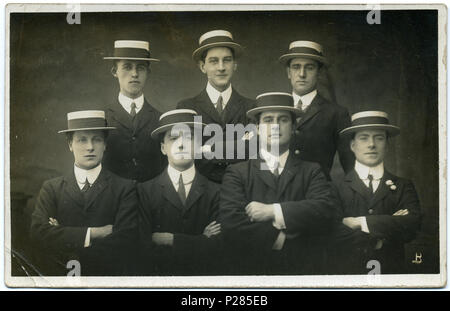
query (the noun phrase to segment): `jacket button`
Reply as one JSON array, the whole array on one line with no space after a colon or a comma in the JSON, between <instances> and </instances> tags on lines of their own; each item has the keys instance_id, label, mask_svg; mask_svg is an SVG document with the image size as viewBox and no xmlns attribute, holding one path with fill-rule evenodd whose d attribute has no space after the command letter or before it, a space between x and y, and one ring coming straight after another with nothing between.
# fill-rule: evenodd
<instances>
[{"instance_id":1,"label":"jacket button","mask_svg":"<svg viewBox=\"0 0 450 311\"><path fill-rule=\"evenodd\" d=\"M295 134L298 135L300 134L300 131L299 130L295 130Z\"/></svg>"},{"instance_id":2,"label":"jacket button","mask_svg":"<svg viewBox=\"0 0 450 311\"><path fill-rule=\"evenodd\" d=\"M135 158L132 159L132 160L135 166L137 166L137 162Z\"/></svg>"},{"instance_id":3,"label":"jacket button","mask_svg":"<svg viewBox=\"0 0 450 311\"><path fill-rule=\"evenodd\" d=\"M296 155L299 155L300 154L300 150L298 149L296 149L295 152Z\"/></svg>"},{"instance_id":4,"label":"jacket button","mask_svg":"<svg viewBox=\"0 0 450 311\"><path fill-rule=\"evenodd\" d=\"M136 140L136 136L132 136L132 140L135 141Z\"/></svg>"},{"instance_id":5,"label":"jacket button","mask_svg":"<svg viewBox=\"0 0 450 311\"><path fill-rule=\"evenodd\" d=\"M371 216L373 213L373 209L369 209L369 211L368 211Z\"/></svg>"}]
</instances>

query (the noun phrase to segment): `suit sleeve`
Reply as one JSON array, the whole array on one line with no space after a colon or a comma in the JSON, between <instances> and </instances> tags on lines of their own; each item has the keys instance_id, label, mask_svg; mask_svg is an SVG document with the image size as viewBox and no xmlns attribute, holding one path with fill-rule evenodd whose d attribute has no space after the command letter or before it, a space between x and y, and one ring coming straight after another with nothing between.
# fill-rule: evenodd
<instances>
[{"instance_id":1,"label":"suit sleeve","mask_svg":"<svg viewBox=\"0 0 450 311\"><path fill-rule=\"evenodd\" d=\"M332 189L333 193L336 198L337 210L337 216L332 226L332 229L330 233L330 245L335 248L342 249L347 251L351 251L357 249L373 248L377 240L366 233L360 230L355 230L348 227L343 224L342 220L344 216L344 208L342 200L339 194L338 187L334 184L332 184Z\"/></svg>"},{"instance_id":2,"label":"suit sleeve","mask_svg":"<svg viewBox=\"0 0 450 311\"><path fill-rule=\"evenodd\" d=\"M137 210L138 202L136 188L132 181L127 181L121 188L120 196L118 196L119 204L113 225L113 231L111 235L97 242L114 247L119 248L127 247L137 240Z\"/></svg>"},{"instance_id":3,"label":"suit sleeve","mask_svg":"<svg viewBox=\"0 0 450 311\"><path fill-rule=\"evenodd\" d=\"M401 194L399 203L395 211L406 209L410 212L405 216L377 215L372 215L366 216L367 224L371 235L380 239L387 239L398 240L404 243L412 240L420 227L421 213L420 205L417 193L412 182L406 180Z\"/></svg>"},{"instance_id":4,"label":"suit sleeve","mask_svg":"<svg viewBox=\"0 0 450 311\"><path fill-rule=\"evenodd\" d=\"M350 138L348 135L345 137L340 137L339 133L345 128L349 127L351 125L351 121L350 116L346 108L342 108L338 110L336 124L335 140L337 143L339 158L342 167L346 174L353 169L354 165L355 159L354 155L350 148Z\"/></svg>"},{"instance_id":5,"label":"suit sleeve","mask_svg":"<svg viewBox=\"0 0 450 311\"><path fill-rule=\"evenodd\" d=\"M223 234L225 239L230 242L245 246L257 248L258 249L271 250L273 245L277 238L280 231L272 225L272 221L262 222L251 222L245 211L245 207L249 202L245 192L245 186L243 177L239 171L234 165L229 165L223 179L220 196L220 205L219 220L222 225Z\"/></svg>"},{"instance_id":6,"label":"suit sleeve","mask_svg":"<svg viewBox=\"0 0 450 311\"><path fill-rule=\"evenodd\" d=\"M332 192L331 185L327 180L324 174L317 164L308 174L305 174L303 182L307 186L305 199L300 201L280 202L286 227L285 232L288 234L310 235L324 233L329 231L332 222L336 217L337 211L336 204L336 199Z\"/></svg>"},{"instance_id":7,"label":"suit sleeve","mask_svg":"<svg viewBox=\"0 0 450 311\"><path fill-rule=\"evenodd\" d=\"M44 245L52 250L61 251L71 251L83 248L88 227L55 226L49 224L49 218L57 218L57 189L55 189L55 184L48 181L43 184L43 185L38 196L33 214L32 213L31 230L31 238L40 242Z\"/></svg>"},{"instance_id":8,"label":"suit sleeve","mask_svg":"<svg viewBox=\"0 0 450 311\"><path fill-rule=\"evenodd\" d=\"M138 190L139 203L138 222L139 235L142 248L147 251L152 249L152 217L151 204L149 203L149 199L145 190L144 187L145 184L138 184L137 188Z\"/></svg>"},{"instance_id":9,"label":"suit sleeve","mask_svg":"<svg viewBox=\"0 0 450 311\"><path fill-rule=\"evenodd\" d=\"M219 246L220 234L213 236L209 238L202 234L197 235L193 235L178 233L174 234L174 240L173 249L176 254L180 254L185 256L190 254L194 257L198 257L203 258L208 257L211 253L216 253ZM207 225L213 221L217 220L219 208L219 193L218 188L213 196L209 207L208 205L209 213L209 218L207 222Z\"/></svg>"}]
</instances>

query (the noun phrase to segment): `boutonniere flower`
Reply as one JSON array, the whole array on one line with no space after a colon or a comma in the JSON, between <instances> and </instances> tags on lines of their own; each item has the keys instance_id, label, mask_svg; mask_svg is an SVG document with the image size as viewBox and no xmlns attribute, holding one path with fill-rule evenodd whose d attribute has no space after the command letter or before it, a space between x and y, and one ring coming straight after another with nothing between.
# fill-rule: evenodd
<instances>
[{"instance_id":1,"label":"boutonniere flower","mask_svg":"<svg viewBox=\"0 0 450 311\"><path fill-rule=\"evenodd\" d=\"M388 180L385 182L388 187L390 187L390 189L394 191L395 190L397 189L396 185L394 184L392 180Z\"/></svg>"}]
</instances>

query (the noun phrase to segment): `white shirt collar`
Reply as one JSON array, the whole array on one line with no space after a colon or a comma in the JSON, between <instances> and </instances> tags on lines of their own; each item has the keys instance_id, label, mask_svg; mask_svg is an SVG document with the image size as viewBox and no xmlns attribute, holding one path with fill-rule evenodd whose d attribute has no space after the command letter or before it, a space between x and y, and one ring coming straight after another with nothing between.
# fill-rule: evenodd
<instances>
[{"instance_id":1,"label":"white shirt collar","mask_svg":"<svg viewBox=\"0 0 450 311\"><path fill-rule=\"evenodd\" d=\"M294 92L292 92L292 94L294 101L294 105L296 106L299 100L300 99L302 103L302 110L305 110L312 102L317 94L317 89L316 89L311 92L302 96L300 96Z\"/></svg>"},{"instance_id":2,"label":"white shirt collar","mask_svg":"<svg viewBox=\"0 0 450 311\"><path fill-rule=\"evenodd\" d=\"M278 157L276 156L264 149L260 149L260 154L263 159L267 164L267 165L272 172L277 168L279 169L279 173L281 174L281 173L284 168L289 154L289 150L286 151Z\"/></svg>"},{"instance_id":3,"label":"white shirt collar","mask_svg":"<svg viewBox=\"0 0 450 311\"><path fill-rule=\"evenodd\" d=\"M180 176L181 173L184 185L190 184L192 183L196 173L195 166L196 165L192 165L189 169L181 172L174 168L169 164L168 167L168 174L171 181L175 188L176 189L178 189L178 184Z\"/></svg>"},{"instance_id":4,"label":"white shirt collar","mask_svg":"<svg viewBox=\"0 0 450 311\"><path fill-rule=\"evenodd\" d=\"M231 83L228 88L222 92L220 92L217 90L208 82L206 87L206 91L212 103L213 103L215 107L219 97L220 96L222 96L223 104L223 108L225 108L225 106L228 102L232 94L232 88Z\"/></svg>"},{"instance_id":5,"label":"white shirt collar","mask_svg":"<svg viewBox=\"0 0 450 311\"><path fill-rule=\"evenodd\" d=\"M101 171L102 167L101 162L97 167L87 170L80 168L75 165L74 166L74 172L77 183L81 190L84 187L86 179L87 178L90 185L91 185L95 182L99 175Z\"/></svg>"},{"instance_id":6,"label":"white shirt collar","mask_svg":"<svg viewBox=\"0 0 450 311\"><path fill-rule=\"evenodd\" d=\"M381 179L384 173L384 166L383 162L374 167L369 167L365 165L362 164L356 160L355 163L355 170L358 174L359 178L363 180L368 179L368 175L370 174L372 175L374 180L378 180Z\"/></svg>"},{"instance_id":7,"label":"white shirt collar","mask_svg":"<svg viewBox=\"0 0 450 311\"><path fill-rule=\"evenodd\" d=\"M141 109L143 107L144 101L144 97L143 93L140 97L133 99L126 96L121 93L119 93L118 99L123 108L130 114L131 112L131 104L134 102L136 105L136 113L138 113Z\"/></svg>"}]
</instances>

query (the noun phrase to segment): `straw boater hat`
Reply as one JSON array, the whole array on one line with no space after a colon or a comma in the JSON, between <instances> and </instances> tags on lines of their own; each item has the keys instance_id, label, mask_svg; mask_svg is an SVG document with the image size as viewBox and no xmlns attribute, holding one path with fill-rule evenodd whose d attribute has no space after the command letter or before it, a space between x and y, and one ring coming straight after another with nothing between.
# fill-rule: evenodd
<instances>
[{"instance_id":1,"label":"straw boater hat","mask_svg":"<svg viewBox=\"0 0 450 311\"><path fill-rule=\"evenodd\" d=\"M109 60L119 60L123 59L134 60L139 60L159 62L159 59L153 58L150 55L149 42L145 41L125 40L118 40L114 42L114 55L112 56L104 57L104 59Z\"/></svg>"},{"instance_id":2,"label":"straw boater hat","mask_svg":"<svg viewBox=\"0 0 450 311\"><path fill-rule=\"evenodd\" d=\"M87 110L85 111L81 111L71 112L67 114L68 125L67 129L58 131L58 133L64 133L77 131L88 130L112 130L116 127L108 127L105 116L105 112L100 110Z\"/></svg>"},{"instance_id":3,"label":"straw boater hat","mask_svg":"<svg viewBox=\"0 0 450 311\"><path fill-rule=\"evenodd\" d=\"M159 135L164 133L169 130L174 126L178 124L185 124L191 126L197 125L206 126L206 124L194 121L194 117L197 115L196 111L188 109L175 109L165 113L160 116L158 127L151 134L152 139L157 139Z\"/></svg>"},{"instance_id":4,"label":"straw boater hat","mask_svg":"<svg viewBox=\"0 0 450 311\"><path fill-rule=\"evenodd\" d=\"M250 109L252 110L247 111L247 116L250 118L254 118L258 114L264 111L275 110L285 110L294 113L297 117L302 115L302 111L294 106L294 103L292 95L288 93L278 92L270 92L261 94L256 97L256 108Z\"/></svg>"},{"instance_id":5,"label":"straw boater hat","mask_svg":"<svg viewBox=\"0 0 450 311\"><path fill-rule=\"evenodd\" d=\"M211 48L218 47L227 47L233 50L235 58L239 57L242 53L242 46L235 42L234 42L232 34L230 32L223 30L214 30L206 33L201 36L199 40L199 47L194 51L192 57L197 63L200 59L203 52Z\"/></svg>"},{"instance_id":6,"label":"straw boater hat","mask_svg":"<svg viewBox=\"0 0 450 311\"><path fill-rule=\"evenodd\" d=\"M353 114L351 119L352 121L351 126L342 130L339 135L346 135L354 133L361 130L374 130L372 129L381 130L387 130L388 136L392 137L398 135L400 132L400 128L396 126L389 124L388 114L384 112L380 111L365 111Z\"/></svg>"},{"instance_id":7,"label":"straw boater hat","mask_svg":"<svg viewBox=\"0 0 450 311\"><path fill-rule=\"evenodd\" d=\"M323 53L323 49L321 45L315 42L309 41L295 41L290 43L288 52L280 57L279 60L282 64L286 65L289 60L296 58L307 58L315 60L325 65L330 65L327 59Z\"/></svg>"}]
</instances>

